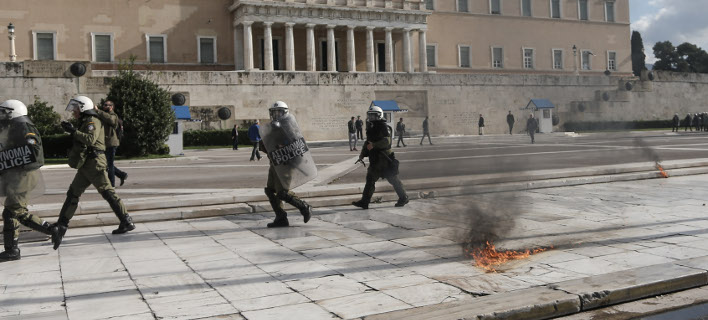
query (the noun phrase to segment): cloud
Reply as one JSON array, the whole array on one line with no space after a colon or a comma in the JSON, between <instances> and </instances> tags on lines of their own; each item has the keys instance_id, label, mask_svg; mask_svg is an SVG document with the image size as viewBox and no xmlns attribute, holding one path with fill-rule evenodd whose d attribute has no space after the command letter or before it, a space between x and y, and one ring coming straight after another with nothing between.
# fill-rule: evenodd
<instances>
[{"instance_id":1,"label":"cloud","mask_svg":"<svg viewBox=\"0 0 708 320\"><path fill-rule=\"evenodd\" d=\"M665 41L670 41L676 46L682 43L687 42L693 43L704 49L708 49L708 19L706 19L706 12L708 12L708 1L704 0L653 0L641 5L653 7L653 12L642 16L631 24L632 29L640 32L644 41L648 64L655 61L652 48L656 42Z\"/></svg>"}]
</instances>

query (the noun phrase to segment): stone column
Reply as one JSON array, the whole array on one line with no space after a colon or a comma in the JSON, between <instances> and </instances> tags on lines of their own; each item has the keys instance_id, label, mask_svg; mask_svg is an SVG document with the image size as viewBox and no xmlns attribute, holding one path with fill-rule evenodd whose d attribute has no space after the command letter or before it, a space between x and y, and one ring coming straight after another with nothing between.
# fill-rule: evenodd
<instances>
[{"instance_id":1,"label":"stone column","mask_svg":"<svg viewBox=\"0 0 708 320\"><path fill-rule=\"evenodd\" d=\"M403 38L403 71L407 73L411 73L412 71L411 57L410 38L410 33L411 29L404 29L402 34Z\"/></svg>"},{"instance_id":2,"label":"stone column","mask_svg":"<svg viewBox=\"0 0 708 320\"><path fill-rule=\"evenodd\" d=\"M367 70L369 72L375 72L374 51L374 46L373 33L374 27L368 26L366 29L366 48Z\"/></svg>"},{"instance_id":3,"label":"stone column","mask_svg":"<svg viewBox=\"0 0 708 320\"><path fill-rule=\"evenodd\" d=\"M239 29L239 25L234 24L234 58L235 70L243 70L244 68L243 62L244 62L243 55L244 57L243 50L243 43L244 45L243 36L244 34L242 30Z\"/></svg>"},{"instance_id":4,"label":"stone column","mask_svg":"<svg viewBox=\"0 0 708 320\"><path fill-rule=\"evenodd\" d=\"M294 46L293 29L294 23L285 23L286 31L286 42L285 46L286 56L286 71L295 71L295 61Z\"/></svg>"},{"instance_id":5,"label":"stone column","mask_svg":"<svg viewBox=\"0 0 708 320\"><path fill-rule=\"evenodd\" d=\"M392 28L388 27L386 28L385 29L385 71L388 72L393 72L393 49L392 32Z\"/></svg>"},{"instance_id":6,"label":"stone column","mask_svg":"<svg viewBox=\"0 0 708 320\"><path fill-rule=\"evenodd\" d=\"M422 72L427 72L427 49L426 30L419 30L419 71Z\"/></svg>"},{"instance_id":7,"label":"stone column","mask_svg":"<svg viewBox=\"0 0 708 320\"><path fill-rule=\"evenodd\" d=\"M327 31L327 71L336 72L336 57L335 42L334 31L335 25L326 25Z\"/></svg>"},{"instance_id":8,"label":"stone column","mask_svg":"<svg viewBox=\"0 0 708 320\"><path fill-rule=\"evenodd\" d=\"M348 49L347 54L347 72L356 72L356 66L355 47L354 30L354 26L347 26L347 45Z\"/></svg>"},{"instance_id":9,"label":"stone column","mask_svg":"<svg viewBox=\"0 0 708 320\"><path fill-rule=\"evenodd\" d=\"M272 40L272 29L271 31L272 22L264 22L264 70L269 71L273 71L274 67L273 47L272 46L273 41Z\"/></svg>"},{"instance_id":10,"label":"stone column","mask_svg":"<svg viewBox=\"0 0 708 320\"><path fill-rule=\"evenodd\" d=\"M244 69L247 71L253 70L254 66L253 52L252 33L252 26L253 22L249 21L243 22L244 34L243 40L244 42Z\"/></svg>"},{"instance_id":11,"label":"stone column","mask_svg":"<svg viewBox=\"0 0 708 320\"><path fill-rule=\"evenodd\" d=\"M315 24L306 24L306 38L307 70L312 72L316 71L316 62L315 47L314 30Z\"/></svg>"}]
</instances>

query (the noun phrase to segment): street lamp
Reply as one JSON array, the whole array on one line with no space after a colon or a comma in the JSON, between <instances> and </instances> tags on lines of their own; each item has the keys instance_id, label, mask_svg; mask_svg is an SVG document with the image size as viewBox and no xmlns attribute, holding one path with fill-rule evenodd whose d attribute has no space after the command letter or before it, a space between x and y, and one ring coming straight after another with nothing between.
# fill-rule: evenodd
<instances>
[{"instance_id":1,"label":"street lamp","mask_svg":"<svg viewBox=\"0 0 708 320\"><path fill-rule=\"evenodd\" d=\"M577 49L576 45L573 45L572 50L573 50L574 62L574 72L577 77L579 74L578 66L577 61Z\"/></svg>"},{"instance_id":2,"label":"street lamp","mask_svg":"<svg viewBox=\"0 0 708 320\"><path fill-rule=\"evenodd\" d=\"M14 43L15 37L15 29L14 24L10 23L7 28L8 28L8 37L10 41L10 59L11 63L16 61L15 46L15 41Z\"/></svg>"}]
</instances>

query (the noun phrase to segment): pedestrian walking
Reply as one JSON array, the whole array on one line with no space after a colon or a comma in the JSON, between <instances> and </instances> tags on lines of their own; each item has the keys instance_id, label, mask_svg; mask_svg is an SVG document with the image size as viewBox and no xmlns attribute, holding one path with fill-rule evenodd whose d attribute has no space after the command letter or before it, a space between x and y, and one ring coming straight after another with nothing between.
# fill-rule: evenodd
<instances>
[{"instance_id":1,"label":"pedestrian walking","mask_svg":"<svg viewBox=\"0 0 708 320\"><path fill-rule=\"evenodd\" d=\"M115 177L117 176L120 180L120 186L122 186L129 175L115 166L115 155L121 141L123 129L123 122L114 111L114 103L108 99L103 105L103 110L96 108L96 112L104 127L106 154L107 168L106 168L111 186L115 187Z\"/></svg>"},{"instance_id":2,"label":"pedestrian walking","mask_svg":"<svg viewBox=\"0 0 708 320\"><path fill-rule=\"evenodd\" d=\"M8 100L0 104L0 144L2 148L3 165L0 171L0 196L5 197L2 210L4 250L0 255L0 262L12 261L21 259L21 253L18 245L20 224L50 236L52 229L49 223L28 212L28 193L36 188L41 180L41 173L39 169L44 163L42 141L39 132L27 115L27 107L19 100Z\"/></svg>"},{"instance_id":3,"label":"pedestrian walking","mask_svg":"<svg viewBox=\"0 0 708 320\"><path fill-rule=\"evenodd\" d=\"M232 145L232 150L238 150L238 128L239 128L237 124L235 124L233 128L231 133Z\"/></svg>"},{"instance_id":4,"label":"pedestrian walking","mask_svg":"<svg viewBox=\"0 0 708 320\"><path fill-rule=\"evenodd\" d=\"M512 135L512 132L515 121L515 119L510 110L506 118L506 119L509 129L509 134Z\"/></svg>"},{"instance_id":5,"label":"pedestrian walking","mask_svg":"<svg viewBox=\"0 0 708 320\"><path fill-rule=\"evenodd\" d=\"M674 116L672 119L672 132L678 132L679 130L680 123L680 119L677 112Z\"/></svg>"},{"instance_id":6,"label":"pedestrian walking","mask_svg":"<svg viewBox=\"0 0 708 320\"><path fill-rule=\"evenodd\" d=\"M479 126L478 133L480 135L484 135L484 132L485 122L483 117L482 114L480 114L478 122L478 128Z\"/></svg>"},{"instance_id":7,"label":"pedestrian walking","mask_svg":"<svg viewBox=\"0 0 708 320\"><path fill-rule=\"evenodd\" d=\"M361 119L360 116L357 116L356 124L357 136L357 137L359 140L363 140L363 127L364 123Z\"/></svg>"},{"instance_id":8,"label":"pedestrian walking","mask_svg":"<svg viewBox=\"0 0 708 320\"><path fill-rule=\"evenodd\" d=\"M684 119L684 130L685 132L689 130L690 128L690 131L693 131L692 124L692 118L689 112L686 117Z\"/></svg>"},{"instance_id":9,"label":"pedestrian walking","mask_svg":"<svg viewBox=\"0 0 708 320\"><path fill-rule=\"evenodd\" d=\"M259 132L260 127L259 124L259 120L255 120L255 123L250 126L248 131L248 135L249 139L253 144L252 155L251 153L250 161L254 161L256 157L259 162L261 158L259 151L259 143L261 139Z\"/></svg>"},{"instance_id":10,"label":"pedestrian walking","mask_svg":"<svg viewBox=\"0 0 708 320\"><path fill-rule=\"evenodd\" d=\"M298 209L303 217L304 224L310 220L312 212L312 207L306 202L302 200L287 188L286 188L276 172L274 161L276 161L269 152L275 150L268 150L265 145L262 139L259 144L269 158L270 165L268 174L267 183L264 191L267 196L276 216L273 222L267 224L267 228L288 227L289 223L287 217L287 213L282 206L282 200ZM290 122L292 126L299 131L297 124L289 115L289 109L286 103L278 101L269 108L270 117L273 122ZM288 136L291 132L282 131L277 133L271 133L275 138L279 140L278 144L297 139L297 137ZM302 161L290 161L290 163L282 163L278 165L291 165L295 166ZM282 146L283 152L288 152L288 146ZM287 155L292 159L297 156L295 153ZM296 166L290 169L300 171ZM280 125L276 127L282 128ZM264 138L269 139L265 135ZM301 147L298 151L302 151ZM304 150L307 150L306 145Z\"/></svg>"},{"instance_id":11,"label":"pedestrian walking","mask_svg":"<svg viewBox=\"0 0 708 320\"><path fill-rule=\"evenodd\" d=\"M396 131L398 136L397 147L400 147L401 142L403 145L403 147L406 147L406 145L403 139L403 137L405 133L405 125L403 122L403 118L400 118L398 123L396 125Z\"/></svg>"},{"instance_id":12,"label":"pedestrian walking","mask_svg":"<svg viewBox=\"0 0 708 320\"><path fill-rule=\"evenodd\" d=\"M696 132L699 132L700 130L700 122L701 124L700 115L697 113L695 113L692 120L693 126L694 127Z\"/></svg>"},{"instance_id":13,"label":"pedestrian walking","mask_svg":"<svg viewBox=\"0 0 708 320\"><path fill-rule=\"evenodd\" d=\"M356 146L358 142L356 124L355 117L352 116L349 122L348 123L348 132L350 151L358 151L357 147Z\"/></svg>"},{"instance_id":14,"label":"pedestrian walking","mask_svg":"<svg viewBox=\"0 0 708 320\"><path fill-rule=\"evenodd\" d=\"M424 120L422 125L423 129L423 135L420 142L420 145L424 144L422 143L426 135L428 136L430 146L431 145L433 145L431 141L429 130L428 116L426 116Z\"/></svg>"},{"instance_id":15,"label":"pedestrian walking","mask_svg":"<svg viewBox=\"0 0 708 320\"><path fill-rule=\"evenodd\" d=\"M529 118L527 121L527 127L528 135L529 133L531 139L531 143L534 144L535 142L535 134L538 127L538 123L535 118L533 114L530 114Z\"/></svg>"},{"instance_id":16,"label":"pedestrian walking","mask_svg":"<svg viewBox=\"0 0 708 320\"><path fill-rule=\"evenodd\" d=\"M86 96L77 96L70 100L66 110L72 112L75 119L79 120L79 128L75 128L69 121L62 121L62 129L71 134L73 145L69 153L69 166L78 170L70 186L64 203L60 211L58 221L52 225L52 240L55 251L60 246L62 239L68 228L69 223L78 207L79 199L89 185L93 185L109 205L120 222L119 227L111 232L115 234L123 234L136 228L122 201L116 194L114 189L110 182L106 171L107 163L105 155L105 134L102 123L98 117L94 107L94 103Z\"/></svg>"},{"instance_id":17,"label":"pedestrian walking","mask_svg":"<svg viewBox=\"0 0 708 320\"><path fill-rule=\"evenodd\" d=\"M398 165L399 163L391 149L392 142L386 121L383 117L383 110L379 107L373 105L367 113L367 117L372 125L366 129L366 141L362 149L358 160L362 162L364 157L368 157L370 165L367 170L366 180L361 199L351 204L362 209L367 209L375 190L375 184L378 179L385 178L393 187L398 197L395 207L402 207L409 202L402 183L398 177Z\"/></svg>"}]
</instances>

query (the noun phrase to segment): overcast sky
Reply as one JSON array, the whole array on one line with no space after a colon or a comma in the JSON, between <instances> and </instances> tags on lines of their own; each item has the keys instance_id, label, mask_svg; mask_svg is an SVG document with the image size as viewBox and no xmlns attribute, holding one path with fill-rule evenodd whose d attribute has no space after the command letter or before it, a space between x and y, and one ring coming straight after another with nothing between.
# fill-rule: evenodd
<instances>
[{"instance_id":1,"label":"overcast sky","mask_svg":"<svg viewBox=\"0 0 708 320\"><path fill-rule=\"evenodd\" d=\"M630 0L630 11L631 29L641 33L644 42L647 63L653 63L655 59L652 48L655 43L668 40L676 46L684 42L693 43L704 49L708 49L708 0Z\"/></svg>"}]
</instances>

